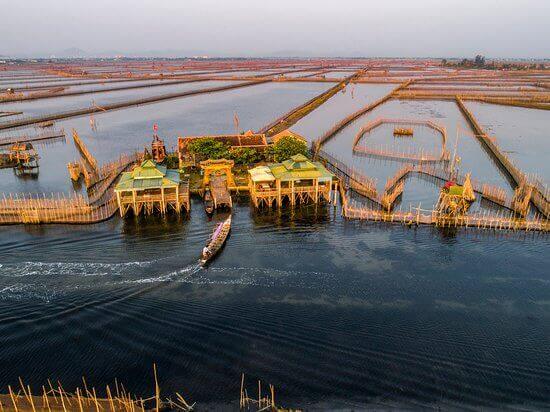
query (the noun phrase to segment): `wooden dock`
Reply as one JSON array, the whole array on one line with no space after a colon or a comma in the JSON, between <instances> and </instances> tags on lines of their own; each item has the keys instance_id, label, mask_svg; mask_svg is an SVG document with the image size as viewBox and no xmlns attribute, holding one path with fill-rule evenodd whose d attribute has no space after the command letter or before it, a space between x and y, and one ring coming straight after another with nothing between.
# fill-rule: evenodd
<instances>
[{"instance_id":1,"label":"wooden dock","mask_svg":"<svg viewBox=\"0 0 550 412\"><path fill-rule=\"evenodd\" d=\"M212 175L210 178L210 182L209 186L211 191L212 197L214 204L214 208L218 208L225 207L232 208L232 201L229 189L227 185L227 181L224 176L216 176Z\"/></svg>"}]
</instances>

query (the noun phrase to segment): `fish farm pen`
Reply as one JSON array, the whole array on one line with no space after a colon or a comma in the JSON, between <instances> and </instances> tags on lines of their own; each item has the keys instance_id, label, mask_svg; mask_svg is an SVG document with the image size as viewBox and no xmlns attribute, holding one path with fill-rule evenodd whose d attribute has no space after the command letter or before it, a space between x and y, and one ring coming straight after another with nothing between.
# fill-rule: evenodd
<instances>
[{"instance_id":1,"label":"fish farm pen","mask_svg":"<svg viewBox=\"0 0 550 412\"><path fill-rule=\"evenodd\" d=\"M0 286L0 335L6 336L4 366L0 372L0 411L94 411L227 410L344 409L484 408L486 397L497 406L543 410L550 403L547 346L548 334L548 234L550 230L550 149L547 138L550 108L550 66L547 62L499 61L480 67L433 59L349 58L214 59L208 58L140 59L26 59L0 64ZM155 365L152 378L145 383L142 365L156 363L167 376L160 384Z\"/></svg>"}]
</instances>

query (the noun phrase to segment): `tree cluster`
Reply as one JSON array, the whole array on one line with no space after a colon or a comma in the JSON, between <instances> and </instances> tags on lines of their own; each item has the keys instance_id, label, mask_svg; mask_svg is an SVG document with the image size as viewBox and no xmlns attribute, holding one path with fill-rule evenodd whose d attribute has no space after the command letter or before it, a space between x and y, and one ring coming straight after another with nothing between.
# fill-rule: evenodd
<instances>
[{"instance_id":1,"label":"tree cluster","mask_svg":"<svg viewBox=\"0 0 550 412\"><path fill-rule=\"evenodd\" d=\"M189 151L196 156L197 159L202 160L211 159L215 160L224 158L234 160L236 164L247 165L257 163L263 161L272 161L279 162L288 159L297 154L302 154L307 156L308 152L307 144L301 140L295 138L291 136L285 136L280 139L275 144L271 145L264 151L257 150L256 148L244 147L231 148L231 146L212 138L208 138L196 139L189 144Z\"/></svg>"}]
</instances>

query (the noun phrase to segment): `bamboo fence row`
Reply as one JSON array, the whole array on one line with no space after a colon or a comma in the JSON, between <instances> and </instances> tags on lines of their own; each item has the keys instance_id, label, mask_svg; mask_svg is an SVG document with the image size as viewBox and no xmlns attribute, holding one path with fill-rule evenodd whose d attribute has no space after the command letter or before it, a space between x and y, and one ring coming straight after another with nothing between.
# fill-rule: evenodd
<instances>
[{"instance_id":1,"label":"bamboo fence row","mask_svg":"<svg viewBox=\"0 0 550 412\"><path fill-rule=\"evenodd\" d=\"M393 149L388 145L383 146L379 145L375 146L371 145L367 146L360 146L358 145L353 147L353 152L364 155L378 158L404 161L428 162L432 163L439 162L448 162L450 159L450 153L443 148L441 153L433 152L434 151L417 150L410 148L406 150L397 151Z\"/></svg>"},{"instance_id":2,"label":"bamboo fence row","mask_svg":"<svg viewBox=\"0 0 550 412\"><path fill-rule=\"evenodd\" d=\"M436 210L422 209L420 204L416 207L410 206L409 211L394 211L390 212L383 210L376 210L360 204L355 201L348 198L343 204L342 215L349 219L368 220L378 222L401 223L407 225L433 225L439 227L459 227L487 229L522 231L533 231L550 232L550 220L539 214L531 219L525 219L517 218L514 212L510 211L499 211L496 214L488 211L481 211L455 217L443 216Z\"/></svg>"},{"instance_id":3,"label":"bamboo fence row","mask_svg":"<svg viewBox=\"0 0 550 412\"><path fill-rule=\"evenodd\" d=\"M68 412L72 411L87 412L139 412L168 410L189 412L194 409L195 404L189 404L179 392L175 392L175 399L169 398L161 398L161 393L158 381L156 364L153 367L155 383L155 395L145 398L139 397L127 391L123 384L115 379L114 384L105 386L103 394L97 394L101 391L90 385L82 376L82 386L77 388L72 392L67 392L59 381L53 382L49 379L37 392L33 392L31 386L24 383L22 379L18 378L18 385L14 386L8 385L6 394L0 394L0 412L6 411L25 412L29 411Z\"/></svg>"},{"instance_id":4,"label":"bamboo fence row","mask_svg":"<svg viewBox=\"0 0 550 412\"><path fill-rule=\"evenodd\" d=\"M101 222L108 219L114 215L118 209L118 204L112 186L121 173L126 170L140 158L137 152L130 155L122 155L116 160L106 165L100 169L104 175L101 181L89 191L87 201L82 195L75 193L68 196L64 193L34 194L27 193L3 194L0 200L0 224L14 224L23 223L27 224L54 223L80 224Z\"/></svg>"}]
</instances>

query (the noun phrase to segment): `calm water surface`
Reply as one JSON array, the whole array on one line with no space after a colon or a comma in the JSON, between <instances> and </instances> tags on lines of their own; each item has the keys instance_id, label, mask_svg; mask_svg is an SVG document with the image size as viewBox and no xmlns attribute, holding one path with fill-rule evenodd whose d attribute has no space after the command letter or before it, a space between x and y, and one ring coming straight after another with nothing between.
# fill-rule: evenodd
<instances>
[{"instance_id":1,"label":"calm water surface","mask_svg":"<svg viewBox=\"0 0 550 412\"><path fill-rule=\"evenodd\" d=\"M221 255L205 270L197 265L198 253L222 214L208 220L198 199L193 199L191 216L122 220L117 217L101 224L86 226L53 225L0 227L0 388L16 384L19 375L36 388L49 378L61 380L68 391L85 375L90 385L103 386L117 378L131 391L148 397L153 391L152 364L157 362L163 393L182 392L186 398L203 406L237 405L241 373L274 384L281 405L308 408L398 407L403 408L550 408L550 284L549 263L550 243L547 236L470 230L444 231L425 227L414 229L342 220L340 208L308 206L293 212L255 213L242 198L233 209L233 231ZM59 122L67 130L76 128L101 163L149 142L152 123L158 123L169 147L178 135L232 132L234 110L238 113L242 128L257 128L328 87L324 84L272 84L98 114L98 131L90 130L88 116ZM356 132L366 122L380 116L431 119L444 124L452 138L457 125L468 128L454 104L442 102L391 102L347 127L327 145L326 150L375 177L381 186L402 164L353 156L350 145ZM42 148L40 177L34 181L21 181L4 170L0 176L0 191L49 191L70 190L65 163L76 157L72 143L56 142ZM353 95L340 93L293 128L313 140L335 122L392 89L386 86L357 85ZM459 137L460 168L504 187L508 184L472 136L464 132ZM406 182L404 202L432 202L438 191L437 184L412 178ZM433 136L418 134L418 144L430 145ZM376 139L394 139L383 132Z\"/></svg>"},{"instance_id":2,"label":"calm water surface","mask_svg":"<svg viewBox=\"0 0 550 412\"><path fill-rule=\"evenodd\" d=\"M132 391L145 394L152 392L151 365L157 361L164 393L184 390L188 398L204 404L234 402L238 397L240 372L275 384L281 404L306 407L321 404L325 406L396 405L409 406L550 405L550 348L550 277L547 270L549 239L535 235L497 235L487 232L461 231L449 234L427 228L411 229L343 221L332 207L309 207L291 214L254 214L246 203L235 207L233 232L222 254L205 270L197 266L198 253L215 224L206 218L199 202L195 199L189 219L114 220L94 226L5 227L0 229L0 333L2 337L0 385L15 384L19 375L35 386L49 378L61 379L67 388L78 384L83 373L91 384L102 385L117 377Z\"/></svg>"}]
</instances>

